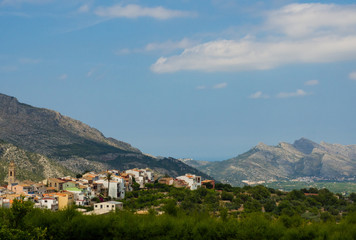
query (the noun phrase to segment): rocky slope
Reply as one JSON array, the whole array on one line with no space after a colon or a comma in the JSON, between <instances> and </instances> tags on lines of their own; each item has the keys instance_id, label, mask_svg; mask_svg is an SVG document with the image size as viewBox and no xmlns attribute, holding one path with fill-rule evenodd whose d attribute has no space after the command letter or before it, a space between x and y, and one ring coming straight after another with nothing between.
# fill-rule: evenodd
<instances>
[{"instance_id":1,"label":"rocky slope","mask_svg":"<svg viewBox=\"0 0 356 240\"><path fill-rule=\"evenodd\" d=\"M205 179L209 177L207 175L190 166L172 158L157 158L144 154L138 149L133 147L129 144L115 139L106 137L99 131L81 122L68 117L64 116L57 112L48 109L38 108L18 102L16 98L0 94L0 139L19 147L27 151L41 154L55 161L72 172L81 173L86 170L91 170L98 171L105 170L110 168L125 169L137 167L144 168L148 167L168 175L175 176L183 174L188 172L194 174L202 175Z\"/></svg>"},{"instance_id":2,"label":"rocky slope","mask_svg":"<svg viewBox=\"0 0 356 240\"><path fill-rule=\"evenodd\" d=\"M11 160L16 163L16 175L18 180L28 180L39 181L49 177L55 177L73 175L74 173L65 168L59 164L55 162L40 154L33 153L26 151L4 141L0 141L0 182L2 183L7 182L8 166Z\"/></svg>"},{"instance_id":3,"label":"rocky slope","mask_svg":"<svg viewBox=\"0 0 356 240\"><path fill-rule=\"evenodd\" d=\"M110 138L105 138L101 132L81 122L62 115L60 113L46 109L33 107L29 105L21 103L15 98L0 94L0 138L26 149L44 154L51 154L55 155L59 152L64 151L66 146L84 147L90 148L98 144L108 148L112 147L117 149L121 152L135 152L140 153L139 150L126 143Z\"/></svg>"},{"instance_id":4,"label":"rocky slope","mask_svg":"<svg viewBox=\"0 0 356 240\"><path fill-rule=\"evenodd\" d=\"M282 142L275 146L270 146L260 143L249 151L234 158L219 162L213 162L206 164L187 162L189 164L208 174L218 180L236 185L240 185L242 180L256 181L263 180L274 180L291 179L301 177L310 177L314 176L331 179L356 176L356 145L351 145L329 144L324 142L318 144L307 139L303 138L296 141L292 144Z\"/></svg>"}]
</instances>

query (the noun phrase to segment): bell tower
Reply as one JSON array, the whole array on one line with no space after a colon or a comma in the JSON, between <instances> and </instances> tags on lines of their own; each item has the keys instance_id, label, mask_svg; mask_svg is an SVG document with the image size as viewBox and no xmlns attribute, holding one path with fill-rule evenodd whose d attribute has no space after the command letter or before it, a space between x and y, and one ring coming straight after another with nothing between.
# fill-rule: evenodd
<instances>
[{"instance_id":1,"label":"bell tower","mask_svg":"<svg viewBox=\"0 0 356 240\"><path fill-rule=\"evenodd\" d=\"M15 165L14 161L11 161L9 165L8 172L8 183L10 186L13 182L14 184L16 180L15 175L16 177L15 173L16 173Z\"/></svg>"}]
</instances>

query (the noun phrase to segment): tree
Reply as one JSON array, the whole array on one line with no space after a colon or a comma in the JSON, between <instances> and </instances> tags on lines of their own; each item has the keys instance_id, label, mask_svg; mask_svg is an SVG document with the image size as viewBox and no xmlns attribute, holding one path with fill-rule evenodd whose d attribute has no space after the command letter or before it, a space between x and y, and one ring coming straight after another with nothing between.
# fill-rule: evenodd
<instances>
[{"instance_id":1,"label":"tree","mask_svg":"<svg viewBox=\"0 0 356 240\"><path fill-rule=\"evenodd\" d=\"M132 185L133 190L136 191L140 190L140 186L137 182L133 182Z\"/></svg>"},{"instance_id":2,"label":"tree","mask_svg":"<svg viewBox=\"0 0 356 240\"><path fill-rule=\"evenodd\" d=\"M261 212L262 210L262 206L260 202L254 199L252 199L248 200L248 201L244 203L244 210L246 213L257 212Z\"/></svg>"},{"instance_id":3,"label":"tree","mask_svg":"<svg viewBox=\"0 0 356 240\"><path fill-rule=\"evenodd\" d=\"M270 197L270 192L266 187L261 185L256 185L258 186L253 187L247 191L250 193L251 193L252 197L257 200L262 200L266 199Z\"/></svg>"},{"instance_id":4,"label":"tree","mask_svg":"<svg viewBox=\"0 0 356 240\"><path fill-rule=\"evenodd\" d=\"M221 199L223 200L232 201L234 199L234 195L231 193L229 193L225 191L223 191L221 195Z\"/></svg>"},{"instance_id":5,"label":"tree","mask_svg":"<svg viewBox=\"0 0 356 240\"><path fill-rule=\"evenodd\" d=\"M351 193L349 197L349 199L353 201L354 202L356 202L356 193Z\"/></svg>"},{"instance_id":6,"label":"tree","mask_svg":"<svg viewBox=\"0 0 356 240\"><path fill-rule=\"evenodd\" d=\"M270 199L268 199L265 204L264 207L265 211L268 212L273 212L276 208L276 204L274 200Z\"/></svg>"},{"instance_id":7,"label":"tree","mask_svg":"<svg viewBox=\"0 0 356 240\"><path fill-rule=\"evenodd\" d=\"M110 181L113 179L112 174L111 172L107 171L105 178L106 181L107 179L108 183L108 196L110 196L110 193L109 195L110 191Z\"/></svg>"},{"instance_id":8,"label":"tree","mask_svg":"<svg viewBox=\"0 0 356 240\"><path fill-rule=\"evenodd\" d=\"M293 200L304 201L306 198L306 196L305 196L303 191L301 190L293 190L287 194L286 197L287 200Z\"/></svg>"},{"instance_id":9,"label":"tree","mask_svg":"<svg viewBox=\"0 0 356 240\"><path fill-rule=\"evenodd\" d=\"M33 208L33 203L30 201L24 201L24 197L20 197L22 198L20 200L14 199L13 203L11 208L13 216L13 223L15 227L18 227L23 224L23 219Z\"/></svg>"},{"instance_id":10,"label":"tree","mask_svg":"<svg viewBox=\"0 0 356 240\"><path fill-rule=\"evenodd\" d=\"M169 199L163 207L163 211L167 214L174 216L177 216L178 209L176 205L176 201L173 199Z\"/></svg>"},{"instance_id":11,"label":"tree","mask_svg":"<svg viewBox=\"0 0 356 240\"><path fill-rule=\"evenodd\" d=\"M207 189L213 189L214 187L212 183L208 182L204 184Z\"/></svg>"}]
</instances>

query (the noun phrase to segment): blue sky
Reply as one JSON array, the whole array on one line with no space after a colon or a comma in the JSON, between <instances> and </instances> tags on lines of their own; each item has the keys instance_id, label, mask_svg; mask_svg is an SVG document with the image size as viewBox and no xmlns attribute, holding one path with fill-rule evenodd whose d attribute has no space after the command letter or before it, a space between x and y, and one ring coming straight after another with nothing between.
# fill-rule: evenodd
<instances>
[{"instance_id":1,"label":"blue sky","mask_svg":"<svg viewBox=\"0 0 356 240\"><path fill-rule=\"evenodd\" d=\"M324 141L332 143L356 144L356 109L356 5L351 1L299 1L277 0L266 1L228 0L104 1L64 0L0 0L0 92L17 97L21 102L58 111L63 114L82 121L110 136L129 143L147 153L154 155L178 157L190 157L202 160L222 160L238 155L260 142L274 145L282 141L291 142L304 136L317 142Z\"/></svg>"}]
</instances>

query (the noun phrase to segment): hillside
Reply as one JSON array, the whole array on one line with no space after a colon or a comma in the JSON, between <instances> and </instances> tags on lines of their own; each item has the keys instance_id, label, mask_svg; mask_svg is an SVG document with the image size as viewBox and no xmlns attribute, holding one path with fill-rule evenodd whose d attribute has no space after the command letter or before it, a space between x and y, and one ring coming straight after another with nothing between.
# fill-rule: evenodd
<instances>
[{"instance_id":1,"label":"hillside","mask_svg":"<svg viewBox=\"0 0 356 240\"><path fill-rule=\"evenodd\" d=\"M21 180L25 180L30 179L34 181L39 181L49 177L58 177L62 176L73 175L74 173L68 170L59 164L55 162L40 154L33 153L26 151L4 141L0 141L0 178L2 183L7 182L8 166L11 160L16 161L16 171L17 179Z\"/></svg>"},{"instance_id":2,"label":"hillside","mask_svg":"<svg viewBox=\"0 0 356 240\"><path fill-rule=\"evenodd\" d=\"M334 179L356 177L356 145L350 145L330 144L323 142L319 144L307 139L303 138L296 141L292 144L282 142L275 146L270 146L260 143L248 151L236 157L223 161L200 164L198 163L186 162L218 180L236 185L240 185L242 180L256 181L265 180L286 180L301 177L318 177L326 179Z\"/></svg>"},{"instance_id":3,"label":"hillside","mask_svg":"<svg viewBox=\"0 0 356 240\"><path fill-rule=\"evenodd\" d=\"M181 175L188 172L208 178L207 175L188 165L172 158L157 158L144 154L138 149L133 147L129 144L115 139L106 137L99 131L79 121L63 115L59 113L48 109L38 108L18 102L16 98L0 94L0 139L19 147L27 151L40 154L56 162L72 172L79 173L88 170L100 171L112 168L116 168L122 170L136 167L143 168L147 167L157 171L162 174L167 174L173 176Z\"/></svg>"}]
</instances>

